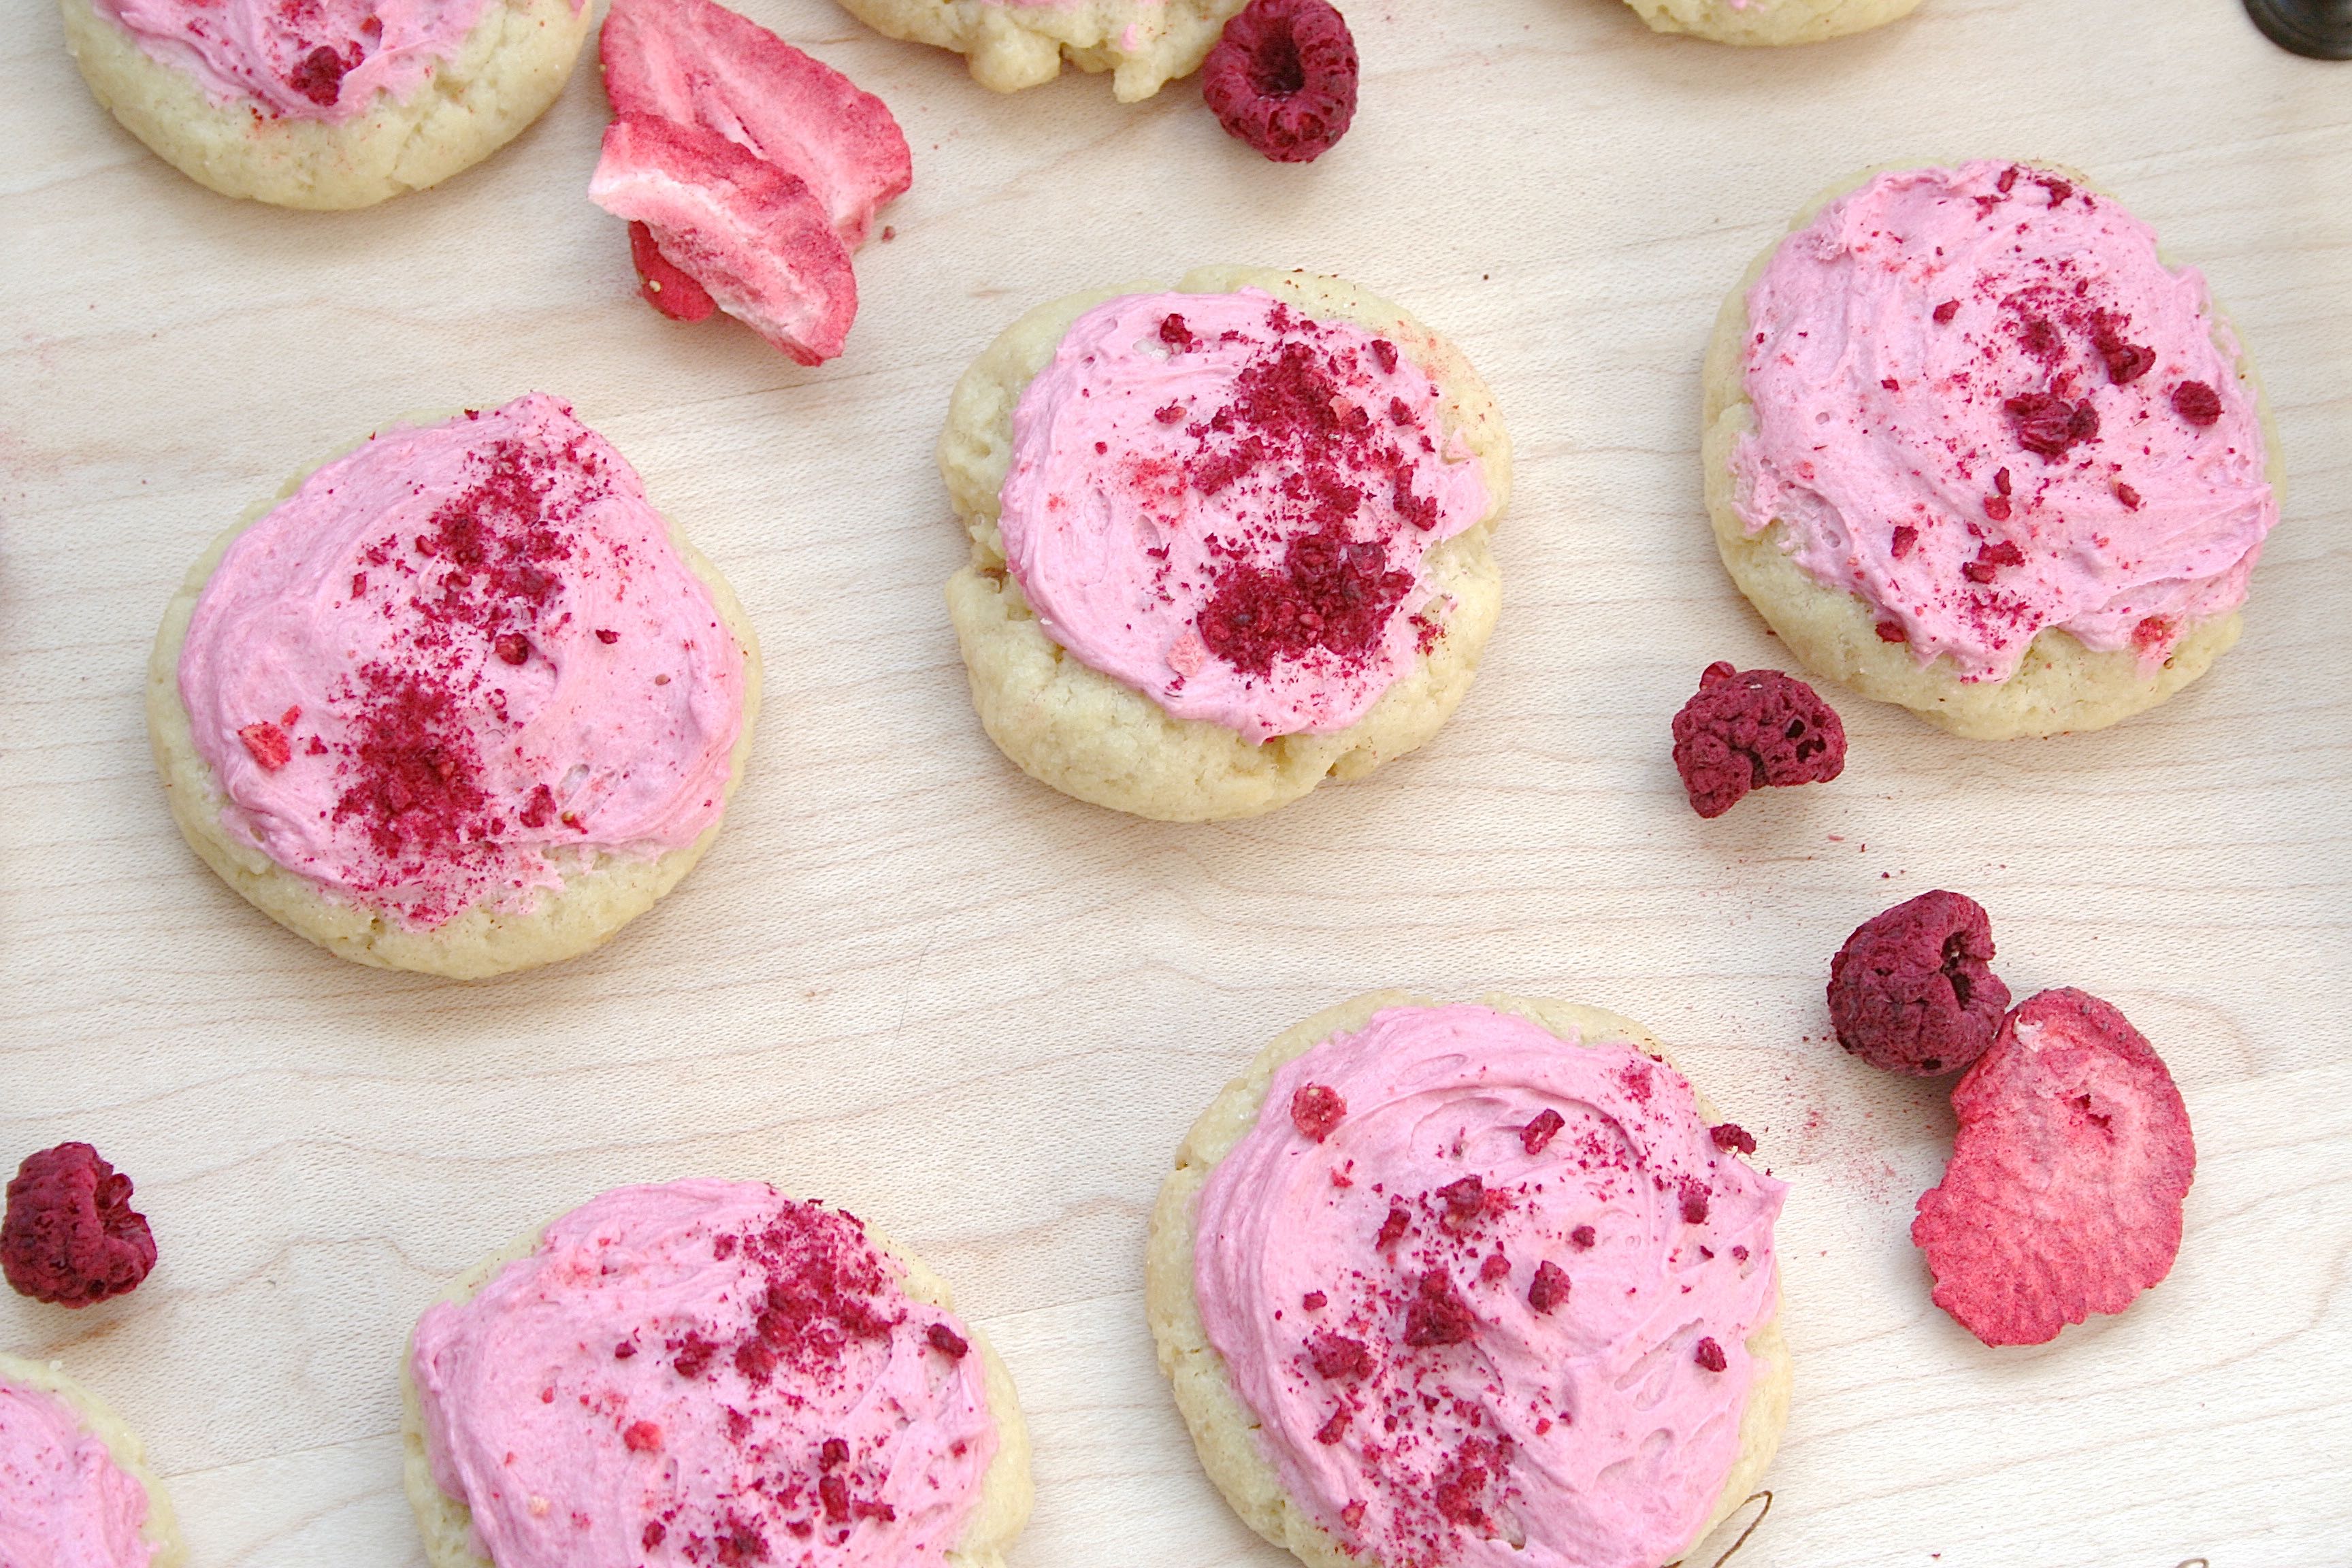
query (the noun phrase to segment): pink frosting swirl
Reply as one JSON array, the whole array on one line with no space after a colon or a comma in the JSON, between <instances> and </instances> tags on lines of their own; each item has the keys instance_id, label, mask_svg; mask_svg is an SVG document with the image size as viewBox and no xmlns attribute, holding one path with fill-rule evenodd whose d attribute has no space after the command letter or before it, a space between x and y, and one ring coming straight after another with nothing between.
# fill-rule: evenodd
<instances>
[{"instance_id":1,"label":"pink frosting swirl","mask_svg":"<svg viewBox=\"0 0 2352 1568\"><path fill-rule=\"evenodd\" d=\"M0 1563L10 1568L147 1568L155 1549L142 1536L150 1501L142 1483L119 1467L104 1442L83 1426L75 1410L58 1396L40 1389L0 1382Z\"/></svg>"},{"instance_id":2,"label":"pink frosting swirl","mask_svg":"<svg viewBox=\"0 0 2352 1568\"><path fill-rule=\"evenodd\" d=\"M1716 1504L1739 1451L1739 1420L1756 1372L1745 1341L1778 1310L1772 1232L1785 1188L1717 1146L1685 1079L1624 1044L1576 1045L1521 1016L1466 1005L1389 1007L1355 1033L1332 1036L1274 1073L1257 1123L1213 1171L1198 1206L1194 1288L1204 1324L1290 1498L1351 1550L1391 1568L1654 1568L1688 1542Z\"/></svg>"},{"instance_id":3,"label":"pink frosting swirl","mask_svg":"<svg viewBox=\"0 0 2352 1568\"><path fill-rule=\"evenodd\" d=\"M1474 525L1488 499L1479 461L1456 441L1441 451L1440 388L1391 343L1350 322L1311 321L1257 289L1231 294L1156 294L1118 297L1081 315L1018 401L1000 523L1009 569L1049 635L1081 663L1142 690L1173 716L1223 725L1255 742L1291 732L1338 731L1356 722L1437 635L1421 559L1431 546Z\"/></svg>"},{"instance_id":4,"label":"pink frosting swirl","mask_svg":"<svg viewBox=\"0 0 2352 1568\"><path fill-rule=\"evenodd\" d=\"M410 1358L436 1485L470 1508L482 1551L502 1568L649 1568L735 1563L844 1568L938 1564L959 1541L998 1442L982 1366L952 1313L908 1299L900 1265L871 1243L854 1217L782 1197L767 1184L696 1179L612 1190L553 1222L532 1254L506 1266L467 1300L434 1306L418 1322Z\"/></svg>"},{"instance_id":5,"label":"pink frosting swirl","mask_svg":"<svg viewBox=\"0 0 2352 1568\"><path fill-rule=\"evenodd\" d=\"M747 692L745 658L705 585L679 556L629 464L558 400L535 394L430 427L398 426L320 469L232 543L201 593L183 647L177 678L196 747L225 792L224 825L280 865L419 927L438 924L476 900L519 908L591 853L645 858L688 844L719 819Z\"/></svg>"},{"instance_id":6,"label":"pink frosting swirl","mask_svg":"<svg viewBox=\"0 0 2352 1568\"><path fill-rule=\"evenodd\" d=\"M150 58L193 76L215 105L255 100L271 117L342 123L368 110L380 92L404 101L443 63L455 58L483 13L487 0L93 0L100 12L122 26Z\"/></svg>"},{"instance_id":7,"label":"pink frosting swirl","mask_svg":"<svg viewBox=\"0 0 2352 1568\"><path fill-rule=\"evenodd\" d=\"M1757 423L1731 452L1737 513L1751 536L1779 518L1802 569L1821 583L1857 593L1878 613L1882 637L1908 642L1921 663L1948 655L1965 680L2008 679L2040 630L2056 626L2095 651L2132 647L2152 668L2190 624L2236 607L2277 510L2253 396L2235 374L2235 343L2218 329L2201 276L2163 265L2151 230L2112 201L2031 166L1981 162L1875 176L1781 244L1749 292L1746 385Z\"/></svg>"}]
</instances>

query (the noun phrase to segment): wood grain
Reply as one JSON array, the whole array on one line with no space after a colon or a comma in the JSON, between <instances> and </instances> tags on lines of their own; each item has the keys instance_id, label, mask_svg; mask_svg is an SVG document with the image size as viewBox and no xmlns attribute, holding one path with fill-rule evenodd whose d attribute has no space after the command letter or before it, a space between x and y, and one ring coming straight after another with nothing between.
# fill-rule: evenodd
<instances>
[{"instance_id":1,"label":"wood grain","mask_svg":"<svg viewBox=\"0 0 2352 1568\"><path fill-rule=\"evenodd\" d=\"M413 1568L421 1562L400 1496L392 1360L440 1281L517 1231L606 1185L690 1173L759 1173L868 1214L947 1273L1014 1369L1036 1432L1039 1502L1021 1568L1277 1564L1209 1490L1152 1364L1139 1283L1143 1215L1182 1128L1265 1037L1330 1001L1381 984L1553 994L1632 1013L1663 1035L1793 1184L1783 1240L1798 1394L1771 1512L1740 1567L2305 1568L2352 1562L2352 71L2274 52L2221 0L1932 0L1909 22L1843 43L1755 54L1652 37L1614 0L1358 0L1349 9L1370 69L1349 139L1311 170L1271 167L1221 134L1188 83L1125 110L1092 78L995 99L946 56L876 38L818 0L740 3L888 100L916 146L917 184L859 262L865 310L842 361L802 372L740 330L677 328L635 302L621 230L583 195L605 111L592 69L506 153L441 189L356 215L292 215L213 197L152 159L87 100L43 0L0 5L0 1163L68 1136L92 1140L136 1176L165 1261L139 1294L80 1314L0 1300L0 1347L58 1355L145 1432L204 1568ZM2047 742L1965 743L1853 699L1846 777L1700 823L1679 801L1664 724L1710 658L1774 663L1775 647L1713 559L1696 472L1698 358L1720 294L1807 195L1863 163L2008 152L2075 163L2117 190L2231 304L2269 384L2293 480L2237 648L2183 698L2116 731ZM148 763L138 696L146 646L171 587L213 532L289 471L399 409L499 401L537 386L573 398L737 584L766 644L772 707L726 836L685 887L600 955L477 988L355 969L276 929L216 884L178 840ZM1349 274L1456 337L1494 386L1518 443L1518 499L1498 538L1507 607L1478 688L1434 745L1377 776L1245 825L1180 828L1119 819L1030 784L993 752L971 717L940 592L963 551L929 455L953 376L1021 309L1075 288L1217 259L1299 265ZM2012 987L2077 984L2122 1005L2179 1075L2202 1154L2179 1268L2127 1314L1996 1355L1933 1310L1905 1226L1950 1134L1937 1093L1855 1067L1828 1042L1820 987L1836 942L1886 901L1943 885L1990 906Z\"/></svg>"}]
</instances>

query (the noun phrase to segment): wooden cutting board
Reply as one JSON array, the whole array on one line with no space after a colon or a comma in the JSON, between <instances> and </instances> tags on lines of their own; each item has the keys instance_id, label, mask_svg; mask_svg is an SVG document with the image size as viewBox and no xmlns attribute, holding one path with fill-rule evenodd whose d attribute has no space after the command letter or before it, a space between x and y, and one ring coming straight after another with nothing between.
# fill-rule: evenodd
<instances>
[{"instance_id":1,"label":"wooden cutting board","mask_svg":"<svg viewBox=\"0 0 2352 1568\"><path fill-rule=\"evenodd\" d=\"M91 1140L136 1177L163 1260L138 1294L79 1314L0 1299L0 1350L60 1357L145 1432L204 1568L415 1568L422 1560L400 1491L393 1369L407 1327L448 1276L520 1230L608 1185L698 1173L761 1175L864 1213L929 1256L1004 1352L1035 1429L1038 1502L1019 1568L1277 1564L1207 1486L1153 1365L1139 1287L1144 1215L1181 1130L1265 1037L1328 1002L1381 984L1559 994L1633 1014L1660 1032L1791 1185L1781 1243L1798 1392L1769 1518L1738 1567L2315 1568L2352 1563L2352 70L2278 54L2223 0L1929 0L1911 21L1829 46L1750 53L1651 36L1616 0L1355 0L1363 107L1345 143L1312 168L1273 167L1223 135L1187 82L1132 108L1080 77L1008 100L977 89L954 57L877 38L820 0L743 0L743 8L887 99L915 146L916 184L858 264L865 308L843 359L808 372L723 321L681 329L636 302L621 227L583 196L606 110L592 67L513 147L441 189L353 215L292 214L216 198L150 157L87 99L44 0L4 0L0 121L0 1165L68 1137ZM1697 364L1719 298L1799 203L1858 165L1988 153L2072 162L2118 191L2231 306L2270 389L2293 482L2235 652L2168 707L2095 736L1969 744L1851 697L1846 775L1701 823L1680 800L1665 726L1709 659L1787 665L1717 564L1699 505ZM601 953L546 973L471 987L357 969L285 934L226 891L180 843L151 773L139 695L155 619L204 542L285 475L399 410L498 402L535 387L572 398L737 584L765 644L772 704L725 836L685 887ZM1340 272L1394 297L1458 340L1494 385L1517 443L1517 498L1498 540L1507 603L1476 689L1434 744L1376 776L1244 825L1161 826L1079 805L1019 776L973 721L940 595L963 552L930 453L953 378L1014 314L1054 294L1234 258ZM2035 1349L1990 1352L1933 1309L1906 1222L1949 1147L1942 1095L1853 1064L1828 1039L1821 984L1844 933L1886 903L1941 885L1988 905L2014 990L2075 984L2118 1003L2162 1049L2186 1092L2201 1156L2179 1267L2134 1309Z\"/></svg>"}]
</instances>

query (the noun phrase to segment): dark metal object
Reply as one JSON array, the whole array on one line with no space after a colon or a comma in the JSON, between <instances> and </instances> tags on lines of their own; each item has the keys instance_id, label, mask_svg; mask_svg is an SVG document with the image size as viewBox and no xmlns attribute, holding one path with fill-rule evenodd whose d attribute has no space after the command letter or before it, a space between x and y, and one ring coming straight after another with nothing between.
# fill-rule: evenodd
<instances>
[{"instance_id":1,"label":"dark metal object","mask_svg":"<svg viewBox=\"0 0 2352 1568\"><path fill-rule=\"evenodd\" d=\"M2296 54L2321 59L2352 59L2352 0L2242 0L2247 12L2259 29L2281 47Z\"/></svg>"}]
</instances>

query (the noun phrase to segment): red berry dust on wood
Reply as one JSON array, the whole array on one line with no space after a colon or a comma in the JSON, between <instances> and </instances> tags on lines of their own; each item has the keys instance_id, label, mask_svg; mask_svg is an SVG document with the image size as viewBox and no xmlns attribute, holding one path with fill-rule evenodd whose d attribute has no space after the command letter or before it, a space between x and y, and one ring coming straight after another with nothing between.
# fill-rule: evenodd
<instances>
[{"instance_id":1,"label":"red berry dust on wood","mask_svg":"<svg viewBox=\"0 0 2352 1568\"><path fill-rule=\"evenodd\" d=\"M1274 162L1309 163L1336 143L1347 131L1356 108L1360 62L1352 37L1341 15L1324 0L1255 0L1229 20L1202 68L1203 98L1224 129Z\"/></svg>"},{"instance_id":2,"label":"red berry dust on wood","mask_svg":"<svg viewBox=\"0 0 2352 1568\"><path fill-rule=\"evenodd\" d=\"M68 1142L27 1157L7 1186L5 1218L0 1220L0 1271L17 1292L44 1302L79 1308L134 1289L156 1262L157 1249L146 1218L129 1205L134 1185L85 1142Z\"/></svg>"},{"instance_id":3,"label":"red berry dust on wood","mask_svg":"<svg viewBox=\"0 0 2352 1568\"><path fill-rule=\"evenodd\" d=\"M1717 661L1702 673L1700 689L1673 720L1674 760L1694 809L1705 819L1720 816L1753 788L1831 781L1841 774L1847 748L1838 715L1807 684L1772 670L1737 671L1729 662Z\"/></svg>"},{"instance_id":4,"label":"red berry dust on wood","mask_svg":"<svg viewBox=\"0 0 2352 1568\"><path fill-rule=\"evenodd\" d=\"M2011 1000L2007 986L1988 967L1995 951L1986 910L1965 895L1936 889L1883 911L1855 930L1832 960L1827 999L1836 1036L1844 1049L1884 1069L1929 1078L1969 1067L1992 1044Z\"/></svg>"}]
</instances>

